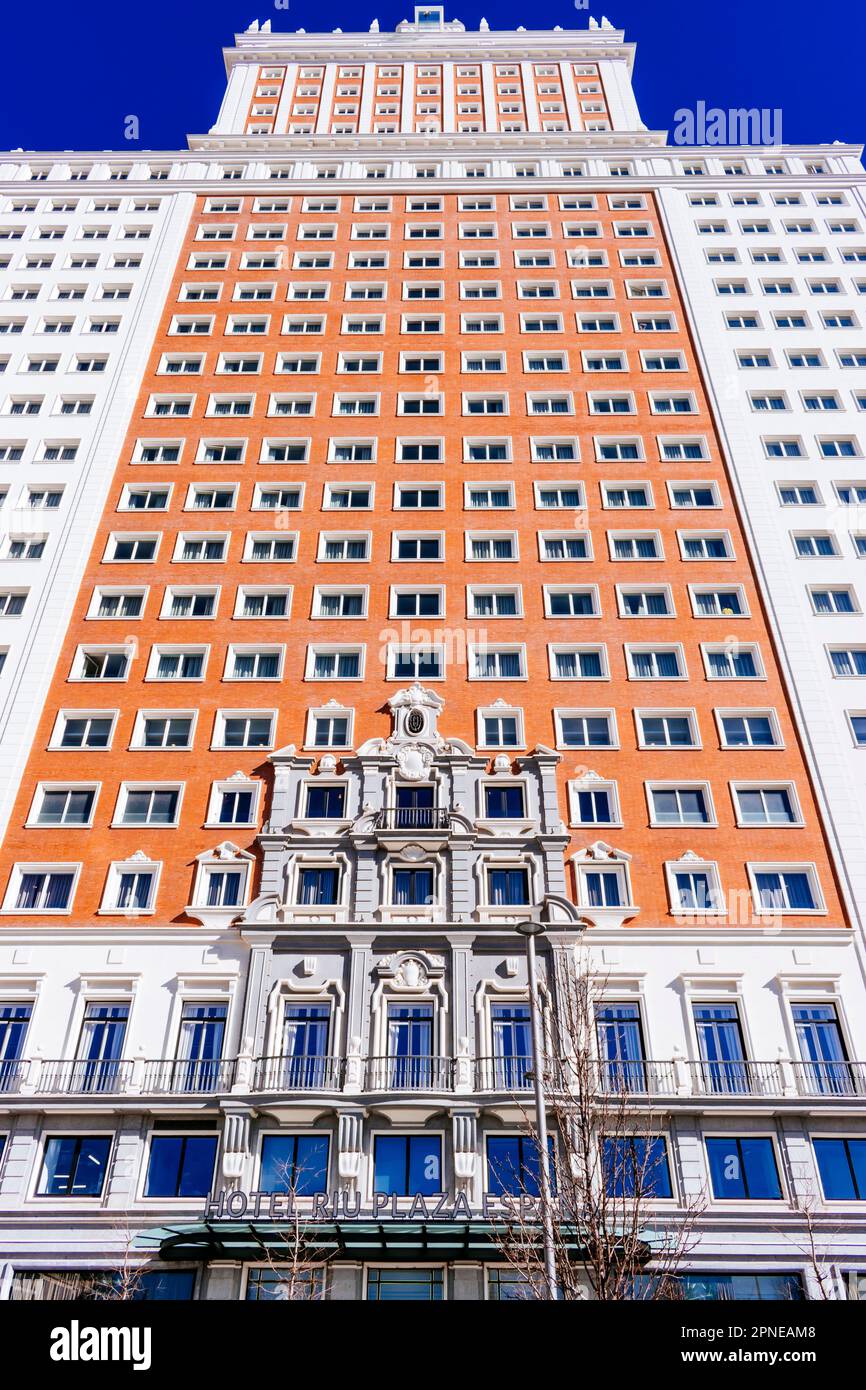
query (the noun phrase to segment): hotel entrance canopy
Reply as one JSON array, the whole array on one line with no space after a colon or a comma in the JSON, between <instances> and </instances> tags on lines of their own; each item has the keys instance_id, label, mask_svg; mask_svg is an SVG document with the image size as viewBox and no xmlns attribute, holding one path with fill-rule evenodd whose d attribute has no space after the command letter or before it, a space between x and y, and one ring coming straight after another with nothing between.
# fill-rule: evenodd
<instances>
[{"instance_id":1,"label":"hotel entrance canopy","mask_svg":"<svg viewBox=\"0 0 866 1390\"><path fill-rule=\"evenodd\" d=\"M435 1260L447 1262L463 1260L484 1261L503 1259L501 1242L506 1233L505 1224L480 1221L449 1222L441 1221L350 1221L306 1223L298 1230L290 1222L204 1221L188 1225L155 1227L140 1233L132 1244L135 1252L150 1253L165 1261L253 1261L286 1259L298 1246L310 1260L397 1261ZM581 1253L581 1233L577 1227L561 1232L570 1254L577 1258ZM653 1241L649 1234L646 1239L649 1255Z\"/></svg>"}]
</instances>

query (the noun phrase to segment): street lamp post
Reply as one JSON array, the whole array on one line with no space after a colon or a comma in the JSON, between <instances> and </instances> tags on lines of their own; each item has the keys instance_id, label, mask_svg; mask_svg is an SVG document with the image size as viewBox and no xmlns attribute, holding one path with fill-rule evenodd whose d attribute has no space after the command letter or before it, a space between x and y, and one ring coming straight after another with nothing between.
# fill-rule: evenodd
<instances>
[{"instance_id":1,"label":"street lamp post","mask_svg":"<svg viewBox=\"0 0 866 1390\"><path fill-rule=\"evenodd\" d=\"M516 930L525 938L532 1042L532 1064L538 1145L545 1274L549 1299L558 1300L558 1290L553 1225L552 1198L545 1099L543 1085L543 1067L544 1055L541 1017L537 986L535 937L544 932L544 924L539 921L526 920L517 924Z\"/></svg>"}]
</instances>

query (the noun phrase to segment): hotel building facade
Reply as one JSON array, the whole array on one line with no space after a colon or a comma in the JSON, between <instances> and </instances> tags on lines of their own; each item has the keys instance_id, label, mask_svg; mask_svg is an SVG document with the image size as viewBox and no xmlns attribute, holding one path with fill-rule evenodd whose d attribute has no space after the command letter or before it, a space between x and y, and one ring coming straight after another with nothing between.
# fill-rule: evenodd
<instances>
[{"instance_id":1,"label":"hotel building facade","mask_svg":"<svg viewBox=\"0 0 866 1390\"><path fill-rule=\"evenodd\" d=\"M520 1294L491 1232L490 1199L507 1195L506 1163L533 1181L525 1131L531 1052L522 919L540 921L539 984L550 1039L570 961L588 961L595 977L598 1084L622 1089L655 1138L663 1172L647 1218L663 1227L701 1206L681 1280L686 1297L866 1297L866 987L864 983L866 679L865 206L859 147L677 146L642 125L631 87L633 48L606 20L575 31L474 32L427 6L389 33L275 34L255 23L226 53L228 84L216 124L176 153L17 155L0 158L0 626L5 665L0 677L0 1299L65 1296L100 1272L130 1271L138 1297L284 1298L285 1187L330 1250L315 1292L341 1299L484 1299Z\"/></svg>"}]
</instances>

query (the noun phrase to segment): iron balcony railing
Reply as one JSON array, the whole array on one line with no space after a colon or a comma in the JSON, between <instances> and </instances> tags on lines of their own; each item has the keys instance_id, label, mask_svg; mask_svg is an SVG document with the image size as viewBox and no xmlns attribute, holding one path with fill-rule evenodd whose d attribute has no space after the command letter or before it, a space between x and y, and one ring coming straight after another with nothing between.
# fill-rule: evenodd
<instances>
[{"instance_id":1,"label":"iron balcony railing","mask_svg":"<svg viewBox=\"0 0 866 1390\"><path fill-rule=\"evenodd\" d=\"M764 1062L739 1059L735 1060L694 1061L690 1063L693 1091L704 1095L755 1096L780 1096L785 1088L783 1072L777 1062Z\"/></svg>"},{"instance_id":2,"label":"iron balcony railing","mask_svg":"<svg viewBox=\"0 0 866 1390\"><path fill-rule=\"evenodd\" d=\"M235 1077L236 1063L233 1059L163 1059L145 1062L142 1091L148 1094L212 1094L230 1090Z\"/></svg>"},{"instance_id":3,"label":"iron balcony railing","mask_svg":"<svg viewBox=\"0 0 866 1390\"><path fill-rule=\"evenodd\" d=\"M609 1094L648 1095L671 1095L677 1091L674 1062L648 1059L634 1060L604 1060L593 1063L592 1068L597 1078L596 1083L599 1092ZM565 1063L564 1068L567 1079L570 1064Z\"/></svg>"},{"instance_id":4,"label":"iron balcony railing","mask_svg":"<svg viewBox=\"0 0 866 1390\"><path fill-rule=\"evenodd\" d=\"M365 1084L368 1090L403 1091L439 1091L452 1089L454 1066L452 1058L421 1055L371 1057L367 1059Z\"/></svg>"},{"instance_id":5,"label":"iron balcony railing","mask_svg":"<svg viewBox=\"0 0 866 1390\"><path fill-rule=\"evenodd\" d=\"M18 1092L22 1083L27 1077L30 1065L29 1061L18 1059L2 1059L0 1063L0 1094L14 1094Z\"/></svg>"},{"instance_id":6,"label":"iron balcony railing","mask_svg":"<svg viewBox=\"0 0 866 1390\"><path fill-rule=\"evenodd\" d=\"M450 826L450 813L444 809L429 807L384 808L378 812L376 819L376 828L390 830L448 830Z\"/></svg>"},{"instance_id":7,"label":"iron balcony railing","mask_svg":"<svg viewBox=\"0 0 866 1390\"><path fill-rule=\"evenodd\" d=\"M792 1063L798 1092L803 1095L816 1096L866 1096L866 1063L857 1061L801 1061Z\"/></svg>"},{"instance_id":8,"label":"iron balcony railing","mask_svg":"<svg viewBox=\"0 0 866 1390\"><path fill-rule=\"evenodd\" d=\"M512 1092L529 1090L532 1086L532 1057L523 1055L503 1056L477 1058L475 1066L475 1081L476 1089Z\"/></svg>"},{"instance_id":9,"label":"iron balcony railing","mask_svg":"<svg viewBox=\"0 0 866 1390\"><path fill-rule=\"evenodd\" d=\"M259 1058L256 1063L253 1084L255 1091L301 1091L340 1090L343 1083L344 1059L328 1056L300 1055L296 1056L274 1056Z\"/></svg>"},{"instance_id":10,"label":"iron balcony railing","mask_svg":"<svg viewBox=\"0 0 866 1390\"><path fill-rule=\"evenodd\" d=\"M78 1059L74 1060L48 1060L43 1063L36 1088L38 1093L94 1095L113 1094L126 1090L131 1080L133 1063L123 1059Z\"/></svg>"}]
</instances>

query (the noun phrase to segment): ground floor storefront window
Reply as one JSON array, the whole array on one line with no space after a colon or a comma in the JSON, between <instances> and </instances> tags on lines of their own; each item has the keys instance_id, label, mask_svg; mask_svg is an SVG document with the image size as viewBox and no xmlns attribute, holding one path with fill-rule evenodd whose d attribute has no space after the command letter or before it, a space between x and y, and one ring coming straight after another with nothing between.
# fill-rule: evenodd
<instances>
[{"instance_id":1,"label":"ground floor storefront window","mask_svg":"<svg viewBox=\"0 0 866 1390\"><path fill-rule=\"evenodd\" d=\"M17 1271L13 1274L10 1296L11 1301L46 1301L69 1300L102 1301L180 1301L193 1299L196 1272L192 1270L109 1271L41 1270L37 1271Z\"/></svg>"},{"instance_id":2,"label":"ground floor storefront window","mask_svg":"<svg viewBox=\"0 0 866 1390\"><path fill-rule=\"evenodd\" d=\"M442 1301L444 1297L444 1270L440 1268L411 1268L396 1266L370 1267L367 1271L366 1298L372 1301Z\"/></svg>"}]
</instances>

